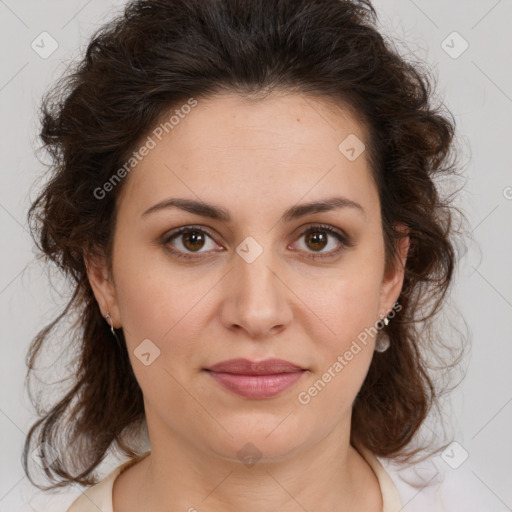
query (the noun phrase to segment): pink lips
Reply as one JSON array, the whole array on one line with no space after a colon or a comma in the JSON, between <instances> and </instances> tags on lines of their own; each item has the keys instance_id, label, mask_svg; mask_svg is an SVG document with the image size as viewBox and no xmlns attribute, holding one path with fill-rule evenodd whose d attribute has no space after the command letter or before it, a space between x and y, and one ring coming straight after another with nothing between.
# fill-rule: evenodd
<instances>
[{"instance_id":1,"label":"pink lips","mask_svg":"<svg viewBox=\"0 0 512 512\"><path fill-rule=\"evenodd\" d=\"M243 397L254 399L270 398L279 394L299 380L306 370L285 360L273 359L256 362L245 359L232 359L214 365L206 370L217 382L225 388Z\"/></svg>"}]
</instances>

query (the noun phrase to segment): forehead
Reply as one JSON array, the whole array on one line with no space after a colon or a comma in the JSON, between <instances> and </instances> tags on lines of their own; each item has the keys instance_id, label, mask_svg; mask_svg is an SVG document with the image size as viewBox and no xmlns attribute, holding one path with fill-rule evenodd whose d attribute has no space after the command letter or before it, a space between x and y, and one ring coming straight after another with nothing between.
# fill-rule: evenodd
<instances>
[{"instance_id":1,"label":"forehead","mask_svg":"<svg viewBox=\"0 0 512 512\"><path fill-rule=\"evenodd\" d=\"M149 135L155 142L154 146L130 173L120 198L120 204L128 203L130 209L144 210L153 203L172 195L206 200L213 197L227 204L239 203L242 207L248 200L255 205L262 198L270 199L291 201L298 202L306 196L310 199L321 199L338 191L358 202L372 203L378 197L365 150L355 159L347 158L344 140L349 142L359 152L366 141L366 129L347 109L333 103L302 95L290 94L271 94L262 99L249 99L233 93L198 99L195 107L175 113L179 106L162 117L161 124L153 128ZM173 124L164 125L174 115ZM130 201L124 201L123 197L130 197Z\"/></svg>"}]
</instances>

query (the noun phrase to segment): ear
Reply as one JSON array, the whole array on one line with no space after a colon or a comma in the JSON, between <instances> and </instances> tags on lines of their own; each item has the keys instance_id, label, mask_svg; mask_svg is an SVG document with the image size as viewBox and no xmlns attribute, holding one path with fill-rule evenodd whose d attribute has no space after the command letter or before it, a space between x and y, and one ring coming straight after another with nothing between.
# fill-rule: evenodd
<instances>
[{"instance_id":1,"label":"ear","mask_svg":"<svg viewBox=\"0 0 512 512\"><path fill-rule=\"evenodd\" d=\"M84 259L86 267L88 279L103 317L109 312L114 328L118 328L121 326L115 286L105 258L94 255L85 255Z\"/></svg>"},{"instance_id":2,"label":"ear","mask_svg":"<svg viewBox=\"0 0 512 512\"><path fill-rule=\"evenodd\" d=\"M397 230L403 233L404 237L399 240L397 244L397 254L391 266L385 270L381 289L380 310L380 316L386 316L390 312L397 301L402 289L404 277L404 271L410 244L410 240L408 234L408 230L405 225L401 224L396 226Z\"/></svg>"}]
</instances>

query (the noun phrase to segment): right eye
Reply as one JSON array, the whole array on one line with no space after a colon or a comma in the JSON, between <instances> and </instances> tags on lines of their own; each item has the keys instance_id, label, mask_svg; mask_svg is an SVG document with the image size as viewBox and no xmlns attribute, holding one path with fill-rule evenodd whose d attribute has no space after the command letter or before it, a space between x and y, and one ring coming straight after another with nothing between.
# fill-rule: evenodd
<instances>
[{"instance_id":1,"label":"right eye","mask_svg":"<svg viewBox=\"0 0 512 512\"><path fill-rule=\"evenodd\" d=\"M172 253L178 257L189 259L199 258L202 256L194 256L194 252L200 254L205 252L209 252L209 249L202 251L210 238L212 248L216 245L213 241L212 237L206 230L193 226L185 226L167 234L162 241L162 244Z\"/></svg>"}]
</instances>

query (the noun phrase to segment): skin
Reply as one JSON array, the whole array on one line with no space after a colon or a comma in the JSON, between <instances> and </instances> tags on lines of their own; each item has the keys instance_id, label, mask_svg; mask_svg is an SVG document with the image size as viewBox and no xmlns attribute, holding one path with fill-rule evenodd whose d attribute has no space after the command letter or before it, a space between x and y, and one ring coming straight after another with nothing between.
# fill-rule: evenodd
<instances>
[{"instance_id":1,"label":"skin","mask_svg":"<svg viewBox=\"0 0 512 512\"><path fill-rule=\"evenodd\" d=\"M317 98L273 92L264 99L250 101L232 92L204 99L148 153L126 179L118 203L111 276L104 260L87 258L88 275L103 316L109 311L116 328L123 328L133 368L143 393L152 454L126 471L115 482L113 495L115 511L167 510L238 511L378 511L383 507L376 475L349 442L352 404L365 378L374 352L374 339L367 344L308 405L301 405L296 396L307 389L347 350L359 334L391 311L401 291L408 239L399 247L400 260L386 270L378 191L371 175L366 153L350 162L337 148L350 133L365 141L365 128L348 111ZM272 399L245 399L220 387L202 368L237 356L259 361L276 356L309 369L293 387ZM227 209L233 219L228 223L170 207L142 216L148 208L171 197L201 200ZM365 211L347 207L313 214L288 222L278 222L283 212L292 206L337 195L359 203ZM344 248L335 236L320 230L329 241L322 250L301 233L321 223L346 232L354 246ZM187 238L179 235L166 245L161 238L175 228L191 225L209 230L202 243L186 244ZM160 349L160 356L146 367L133 353L143 339L149 339ZM250 264L235 251L247 236L254 237L264 252ZM236 455L247 442L256 446L263 456L253 467L246 466ZM173 255L166 247L197 256L190 261ZM332 256L323 260L309 258L320 253Z\"/></svg>"}]
</instances>

